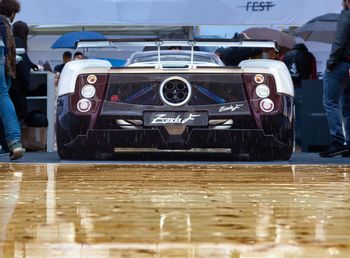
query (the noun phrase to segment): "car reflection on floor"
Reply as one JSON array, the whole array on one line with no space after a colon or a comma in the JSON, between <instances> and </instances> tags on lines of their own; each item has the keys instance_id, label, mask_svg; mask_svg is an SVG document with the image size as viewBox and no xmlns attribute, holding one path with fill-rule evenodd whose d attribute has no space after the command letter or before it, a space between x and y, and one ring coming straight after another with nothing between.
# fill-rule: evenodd
<instances>
[{"instance_id":1,"label":"car reflection on floor","mask_svg":"<svg viewBox=\"0 0 350 258\"><path fill-rule=\"evenodd\" d=\"M226 257L250 258L255 257L350 257L348 217L350 213L349 192L349 166L276 166L181 164L150 164L68 165L47 164L37 165L13 164L1 163L0 168L0 220L2 257Z\"/></svg>"}]
</instances>

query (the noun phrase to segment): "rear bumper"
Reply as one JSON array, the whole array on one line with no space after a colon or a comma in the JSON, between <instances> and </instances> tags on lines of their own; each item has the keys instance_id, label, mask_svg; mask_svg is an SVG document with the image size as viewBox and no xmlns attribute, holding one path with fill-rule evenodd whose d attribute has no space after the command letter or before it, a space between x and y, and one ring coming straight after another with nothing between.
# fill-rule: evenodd
<instances>
[{"instance_id":1,"label":"rear bumper","mask_svg":"<svg viewBox=\"0 0 350 258\"><path fill-rule=\"evenodd\" d=\"M250 114L248 110L241 113L235 112L221 114L212 110L206 110L209 114L207 119L233 119L233 126L229 129L219 129L208 126L188 126L181 134L175 135L170 135L164 126L155 127L137 126L139 128L122 128L116 124L116 119L133 119L142 120L143 109L137 109L131 105L120 105L112 106L100 113L96 111L89 114L77 114L70 111L69 101L68 96L59 98L59 102L57 116L57 138L59 146L70 148L91 147L101 149L121 148L125 147L134 148L182 149L201 148L237 148L249 151L251 147L257 148L264 147L272 148L276 147L280 148L287 147L292 145L293 133L294 129L293 106L292 98L284 95L280 110L274 114Z\"/></svg>"},{"instance_id":2,"label":"rear bumper","mask_svg":"<svg viewBox=\"0 0 350 258\"><path fill-rule=\"evenodd\" d=\"M86 146L104 148L108 149L121 147L138 148L178 149L203 148L241 148L248 150L254 146L268 146L272 148L277 147L288 147L287 144L282 143L272 135L265 135L263 130L254 129L244 130L231 129L225 130L199 129L192 129L181 135L168 135L163 127L158 129L129 130L125 129L105 130L88 130L87 134L83 135L78 135L73 141L66 145L67 147Z\"/></svg>"}]
</instances>

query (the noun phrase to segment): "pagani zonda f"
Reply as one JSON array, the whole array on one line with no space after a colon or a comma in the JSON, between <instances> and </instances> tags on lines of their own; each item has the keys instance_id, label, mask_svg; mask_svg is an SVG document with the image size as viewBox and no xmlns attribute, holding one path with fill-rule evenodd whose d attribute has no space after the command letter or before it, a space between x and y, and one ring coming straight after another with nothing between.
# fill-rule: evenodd
<instances>
[{"instance_id":1,"label":"pagani zonda f","mask_svg":"<svg viewBox=\"0 0 350 258\"><path fill-rule=\"evenodd\" d=\"M111 41L79 42L78 47L113 47L123 45L133 46L137 45L157 47L155 51L133 53L124 67L114 67L107 60L89 59L67 63L59 79L57 110L57 145L59 157L66 159L90 158L91 153L113 152L117 148L146 148L186 150L193 148L229 148L234 153L249 153L251 160L289 160L293 152L294 134L294 109L293 98L294 92L291 77L285 65L278 61L262 59L243 60L238 67L226 67L214 53L194 51L194 47L201 46L250 47L276 48L275 42L263 41L166 41L155 40L138 42ZM175 46L187 47L191 50L163 50L159 47Z\"/></svg>"}]
</instances>

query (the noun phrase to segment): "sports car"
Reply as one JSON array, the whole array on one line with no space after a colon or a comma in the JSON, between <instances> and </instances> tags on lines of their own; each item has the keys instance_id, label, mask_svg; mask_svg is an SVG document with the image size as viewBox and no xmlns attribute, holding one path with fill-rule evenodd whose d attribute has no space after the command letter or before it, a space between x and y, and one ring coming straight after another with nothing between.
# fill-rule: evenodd
<instances>
[{"instance_id":1,"label":"sports car","mask_svg":"<svg viewBox=\"0 0 350 258\"><path fill-rule=\"evenodd\" d=\"M56 132L58 155L64 159L77 159L92 158L101 153L112 153L119 148L147 148L167 150L187 150L197 148L220 148L231 149L233 154L249 154L250 160L288 160L292 156L294 144L294 122L293 85L289 72L281 61L262 59L243 60L237 67L226 67L215 53L194 50L200 46L211 47L215 46L232 47L279 48L273 41L236 40L177 40L167 41L152 39L150 40L122 40L82 41L77 43L77 48L118 48L122 46L133 46L154 47L154 51L140 51L133 54L123 67L114 67L107 60L91 59L70 62L65 65L59 81L58 90ZM163 50L172 46L188 50Z\"/></svg>"}]
</instances>

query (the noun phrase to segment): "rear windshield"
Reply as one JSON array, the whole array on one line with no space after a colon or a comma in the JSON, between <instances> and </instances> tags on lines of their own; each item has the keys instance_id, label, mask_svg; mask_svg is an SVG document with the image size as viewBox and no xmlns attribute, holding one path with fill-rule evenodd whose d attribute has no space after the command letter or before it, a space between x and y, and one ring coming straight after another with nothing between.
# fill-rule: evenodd
<instances>
[{"instance_id":1,"label":"rear windshield","mask_svg":"<svg viewBox=\"0 0 350 258\"><path fill-rule=\"evenodd\" d=\"M191 51L173 50L169 51L161 51L160 60L163 62L187 62L191 61ZM158 62L158 51L149 51L147 52L141 52L135 53L131 56L126 65L137 63L141 63ZM193 57L194 63L212 63L222 65L221 61L215 54L203 52L195 51Z\"/></svg>"}]
</instances>

